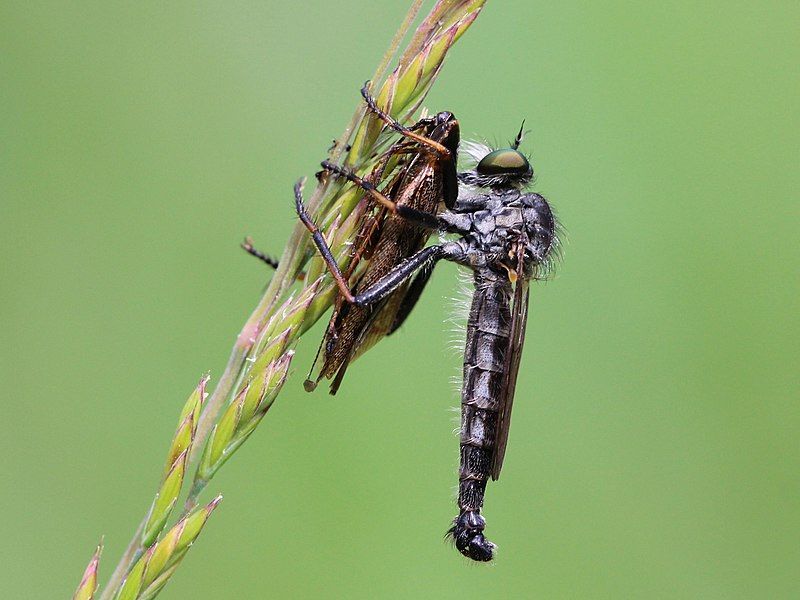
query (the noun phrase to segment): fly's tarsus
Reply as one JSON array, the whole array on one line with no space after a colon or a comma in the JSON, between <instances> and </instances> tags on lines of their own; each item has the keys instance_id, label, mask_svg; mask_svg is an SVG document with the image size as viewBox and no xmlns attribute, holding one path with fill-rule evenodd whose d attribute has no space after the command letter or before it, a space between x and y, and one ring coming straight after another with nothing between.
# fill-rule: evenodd
<instances>
[{"instance_id":1,"label":"fly's tarsus","mask_svg":"<svg viewBox=\"0 0 800 600\"><path fill-rule=\"evenodd\" d=\"M404 126L379 107L375 99L371 94L369 90L369 82L368 80L362 88L361 93L369 109L389 127L405 137L415 141L420 144L422 148L437 153L441 158L453 160L455 154L452 150L438 141L426 136L418 134L412 128L408 128Z\"/></svg>"}]
</instances>

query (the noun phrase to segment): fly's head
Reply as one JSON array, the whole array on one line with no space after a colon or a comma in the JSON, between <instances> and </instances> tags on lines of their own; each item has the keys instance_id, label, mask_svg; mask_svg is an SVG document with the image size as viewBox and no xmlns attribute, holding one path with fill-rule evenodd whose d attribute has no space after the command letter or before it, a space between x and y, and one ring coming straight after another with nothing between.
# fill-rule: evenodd
<instances>
[{"instance_id":1,"label":"fly's head","mask_svg":"<svg viewBox=\"0 0 800 600\"><path fill-rule=\"evenodd\" d=\"M459 174L459 179L465 184L482 188L490 188L495 190L518 189L523 187L531 181L534 175L533 169L527 157L518 149L523 137L522 127L511 146L506 148L493 149L481 144L472 144L467 147L467 151L477 163L474 169Z\"/></svg>"}]
</instances>

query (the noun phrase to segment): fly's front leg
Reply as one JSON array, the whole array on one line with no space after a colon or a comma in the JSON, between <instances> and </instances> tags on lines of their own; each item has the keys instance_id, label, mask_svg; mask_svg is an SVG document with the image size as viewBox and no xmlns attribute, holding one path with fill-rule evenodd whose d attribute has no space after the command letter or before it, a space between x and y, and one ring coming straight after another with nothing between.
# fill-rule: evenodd
<instances>
[{"instance_id":1,"label":"fly's front leg","mask_svg":"<svg viewBox=\"0 0 800 600\"><path fill-rule=\"evenodd\" d=\"M405 137L415 141L421 144L426 148L434 152L443 158L452 160L452 156L450 150L441 143L419 134L401 124L378 106L375 99L371 94L369 90L369 81L362 87L361 94L370 110L388 126Z\"/></svg>"},{"instance_id":2,"label":"fly's front leg","mask_svg":"<svg viewBox=\"0 0 800 600\"><path fill-rule=\"evenodd\" d=\"M351 170L340 166L326 160L321 163L323 169L346 178L356 184L392 213L428 229L432 229L436 230L440 229L440 220L436 215L422 211L416 210L404 205L399 205L379 191L375 185L359 176Z\"/></svg>"},{"instance_id":3,"label":"fly's front leg","mask_svg":"<svg viewBox=\"0 0 800 600\"><path fill-rule=\"evenodd\" d=\"M302 195L302 181L298 181L295 185L295 205L298 216L312 235L313 241L345 299L350 303L359 306L368 306L381 301L393 292L412 276L414 272L423 267L430 268L439 260L443 258L459 261L461 254L461 249L454 243L430 246L422 249L396 266L383 277L361 292L356 295L353 294L323 235L308 213L304 205Z\"/></svg>"}]
</instances>

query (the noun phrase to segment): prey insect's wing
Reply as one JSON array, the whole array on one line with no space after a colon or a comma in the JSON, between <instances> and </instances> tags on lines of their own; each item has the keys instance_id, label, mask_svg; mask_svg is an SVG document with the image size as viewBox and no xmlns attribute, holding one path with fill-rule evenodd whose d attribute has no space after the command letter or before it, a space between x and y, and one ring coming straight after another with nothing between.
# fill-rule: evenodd
<instances>
[{"instance_id":1,"label":"prey insect's wing","mask_svg":"<svg viewBox=\"0 0 800 600\"><path fill-rule=\"evenodd\" d=\"M329 393L334 396L338 391L350 363L368 349L366 345L366 340L368 332L372 329L372 324L376 318L384 309L386 301L383 301L372 306L367 309L360 309L366 311L366 320L359 331L354 332L354 337L350 339L346 356L341 360L337 370L333 376L330 386ZM370 346L378 340L376 338Z\"/></svg>"},{"instance_id":2,"label":"prey insect's wing","mask_svg":"<svg viewBox=\"0 0 800 600\"><path fill-rule=\"evenodd\" d=\"M394 319L386 335L390 335L396 331L405 321L417 303L432 274L435 264L431 264L423 267L409 285L394 317Z\"/></svg>"},{"instance_id":3,"label":"prey insect's wing","mask_svg":"<svg viewBox=\"0 0 800 600\"><path fill-rule=\"evenodd\" d=\"M523 275L523 252L524 246L519 245L517 253L518 257L517 277L513 297L509 340L504 357L504 368L499 397L499 406L495 445L491 469L492 480L498 480L502 466L509 434L511 415L517 378L524 342L527 319L529 299L528 279Z\"/></svg>"},{"instance_id":4,"label":"prey insect's wing","mask_svg":"<svg viewBox=\"0 0 800 600\"><path fill-rule=\"evenodd\" d=\"M332 352L326 354L323 367L323 376L330 377L338 370L337 380L341 381L349 362L353 361L387 335L408 288L407 283L384 301L369 307L348 307L342 317L333 322L338 339L331 348ZM372 235L368 253L365 257L368 263L353 283L357 292L369 287L391 270L394 265L405 256L413 253L427 241L428 232L402 218L390 214L382 208L379 212L379 226ZM402 170L384 189L384 193L402 203L409 203L415 207L422 200L431 203L431 199L419 191L425 191L428 182L424 171L418 174L414 165L420 157L415 157L410 164L414 177L409 177L409 169ZM330 391L335 394L338 384L334 381Z\"/></svg>"}]
</instances>

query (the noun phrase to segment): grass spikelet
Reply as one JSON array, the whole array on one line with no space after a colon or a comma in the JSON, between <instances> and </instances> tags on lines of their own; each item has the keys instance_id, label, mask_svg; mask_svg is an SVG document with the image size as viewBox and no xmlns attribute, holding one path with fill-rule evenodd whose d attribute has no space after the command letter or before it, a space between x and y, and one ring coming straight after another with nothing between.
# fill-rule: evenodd
<instances>
[{"instance_id":1,"label":"grass spikelet","mask_svg":"<svg viewBox=\"0 0 800 600\"><path fill-rule=\"evenodd\" d=\"M199 497L215 474L257 428L286 381L297 341L325 312L335 300L337 291L324 267L311 250L307 229L298 221L288 240L272 280L238 335L222 376L206 401L207 377L203 378L183 408L156 496L104 589L100 600L150 599L156 596L171 576L221 498L198 508ZM421 0L415 1L372 79L372 92L381 107L405 124L414 116L440 71L447 52L476 19L486 0L439 0L417 28L402 53L397 51L419 11ZM363 193L351 184L333 177L322 177L304 203L331 246L334 256L346 264L364 210ZM359 99L355 114L326 158L332 162L346 164L362 174L372 171L380 154L393 137ZM99 550L87 570L75 598L94 598ZM164 532L182 493L187 497L174 525ZM189 490L184 490L188 472L193 482ZM387 75L387 68L394 58L396 65Z\"/></svg>"},{"instance_id":2,"label":"grass spikelet","mask_svg":"<svg viewBox=\"0 0 800 600\"><path fill-rule=\"evenodd\" d=\"M121 586L114 600L148 600L155 597L166 584L192 544L196 540L209 517L221 500L222 496L218 496L208 504L191 512L172 527L160 541L149 547L133 566Z\"/></svg>"},{"instance_id":3,"label":"grass spikelet","mask_svg":"<svg viewBox=\"0 0 800 600\"><path fill-rule=\"evenodd\" d=\"M176 503L181 491L187 465L188 454L195 436L197 423L203 402L206 396L205 389L210 377L206 374L201 380L186 402L180 416L177 429L168 453L168 457L160 486L151 507L142 535L141 545L146 547L152 544L163 529Z\"/></svg>"},{"instance_id":4,"label":"grass spikelet","mask_svg":"<svg viewBox=\"0 0 800 600\"><path fill-rule=\"evenodd\" d=\"M73 596L73 600L93 600L98 584L98 570L100 557L102 550L102 542L97 547L90 561L85 570L80 583Z\"/></svg>"}]
</instances>

